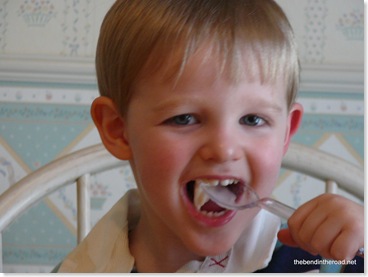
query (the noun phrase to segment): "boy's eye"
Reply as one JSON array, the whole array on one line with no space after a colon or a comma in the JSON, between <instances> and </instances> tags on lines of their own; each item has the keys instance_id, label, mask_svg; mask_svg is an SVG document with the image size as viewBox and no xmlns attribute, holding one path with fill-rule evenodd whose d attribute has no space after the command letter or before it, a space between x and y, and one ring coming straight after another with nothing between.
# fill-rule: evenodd
<instances>
[{"instance_id":1,"label":"boy's eye","mask_svg":"<svg viewBox=\"0 0 368 277\"><path fill-rule=\"evenodd\" d=\"M249 115L243 116L240 120L239 119L240 123L245 125L252 126L260 126L264 124L265 122L266 121L262 118L256 115L251 114Z\"/></svg>"},{"instance_id":2,"label":"boy's eye","mask_svg":"<svg viewBox=\"0 0 368 277\"><path fill-rule=\"evenodd\" d=\"M165 121L166 124L177 125L187 125L196 124L197 122L196 118L193 115L189 114L181 114L183 115L178 115L171 118Z\"/></svg>"}]
</instances>

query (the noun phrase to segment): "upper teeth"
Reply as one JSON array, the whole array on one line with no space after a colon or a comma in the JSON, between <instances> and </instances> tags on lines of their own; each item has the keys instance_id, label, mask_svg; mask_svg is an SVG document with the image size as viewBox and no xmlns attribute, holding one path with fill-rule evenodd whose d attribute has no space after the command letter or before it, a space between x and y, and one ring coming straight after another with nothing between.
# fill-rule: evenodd
<instances>
[{"instance_id":1,"label":"upper teeth","mask_svg":"<svg viewBox=\"0 0 368 277\"><path fill-rule=\"evenodd\" d=\"M220 185L223 186L227 186L233 184L237 184L239 180L231 179L226 179L222 180L210 179L212 180L206 179L198 179L195 181L194 194L194 205L199 212L201 208L206 202L210 200L209 196L204 192L201 186L216 186Z\"/></svg>"},{"instance_id":2,"label":"upper teeth","mask_svg":"<svg viewBox=\"0 0 368 277\"><path fill-rule=\"evenodd\" d=\"M217 180L215 179L198 179L194 182L204 185L211 186L219 186L217 185L226 186L232 184L237 184L238 182L238 180L232 179Z\"/></svg>"}]
</instances>

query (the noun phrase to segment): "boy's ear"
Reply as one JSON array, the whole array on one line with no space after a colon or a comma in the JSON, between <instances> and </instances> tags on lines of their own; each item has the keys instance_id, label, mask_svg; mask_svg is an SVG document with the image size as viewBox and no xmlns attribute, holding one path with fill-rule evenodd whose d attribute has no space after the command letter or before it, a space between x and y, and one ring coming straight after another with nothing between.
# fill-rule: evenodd
<instances>
[{"instance_id":1,"label":"boy's ear","mask_svg":"<svg viewBox=\"0 0 368 277\"><path fill-rule=\"evenodd\" d=\"M290 111L289 110L288 122L288 126L287 131L285 135L284 146L284 155L288 149L292 136L296 133L301 123L303 114L303 109L302 105L298 103L294 103Z\"/></svg>"},{"instance_id":2,"label":"boy's ear","mask_svg":"<svg viewBox=\"0 0 368 277\"><path fill-rule=\"evenodd\" d=\"M112 100L108 97L100 96L93 101L91 108L91 115L94 122L97 128L103 143L108 151L117 158L123 160L129 160L131 157L131 150L128 142L126 138L126 128L125 123Z\"/></svg>"}]
</instances>

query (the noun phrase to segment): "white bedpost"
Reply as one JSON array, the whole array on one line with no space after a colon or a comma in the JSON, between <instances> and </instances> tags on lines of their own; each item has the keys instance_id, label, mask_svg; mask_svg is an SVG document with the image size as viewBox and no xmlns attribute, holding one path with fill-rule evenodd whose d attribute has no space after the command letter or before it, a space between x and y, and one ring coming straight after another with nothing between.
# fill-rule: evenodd
<instances>
[{"instance_id":1,"label":"white bedpost","mask_svg":"<svg viewBox=\"0 0 368 277\"><path fill-rule=\"evenodd\" d=\"M90 199L89 192L90 174L85 174L77 179L77 242L80 243L83 238L89 233L90 229Z\"/></svg>"},{"instance_id":2,"label":"white bedpost","mask_svg":"<svg viewBox=\"0 0 368 277\"><path fill-rule=\"evenodd\" d=\"M327 180L325 186L325 192L328 193L337 194L338 192L338 186L336 182L331 180Z\"/></svg>"}]
</instances>

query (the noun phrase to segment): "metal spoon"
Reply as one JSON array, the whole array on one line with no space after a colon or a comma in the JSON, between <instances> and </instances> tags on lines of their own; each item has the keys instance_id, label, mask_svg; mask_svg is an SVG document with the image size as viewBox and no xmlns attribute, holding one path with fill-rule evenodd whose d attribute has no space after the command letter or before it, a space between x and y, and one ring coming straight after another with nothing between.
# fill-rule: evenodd
<instances>
[{"instance_id":1,"label":"metal spoon","mask_svg":"<svg viewBox=\"0 0 368 277\"><path fill-rule=\"evenodd\" d=\"M239 193L239 189L235 192L223 186L214 186L202 185L201 188L205 191L212 201L216 202L220 206L227 209L237 210L242 209L250 208L258 206L282 218L287 220L295 210L289 206L286 205L274 199L267 197L260 199L254 189L249 186L244 184L244 186Z\"/></svg>"}]
</instances>

